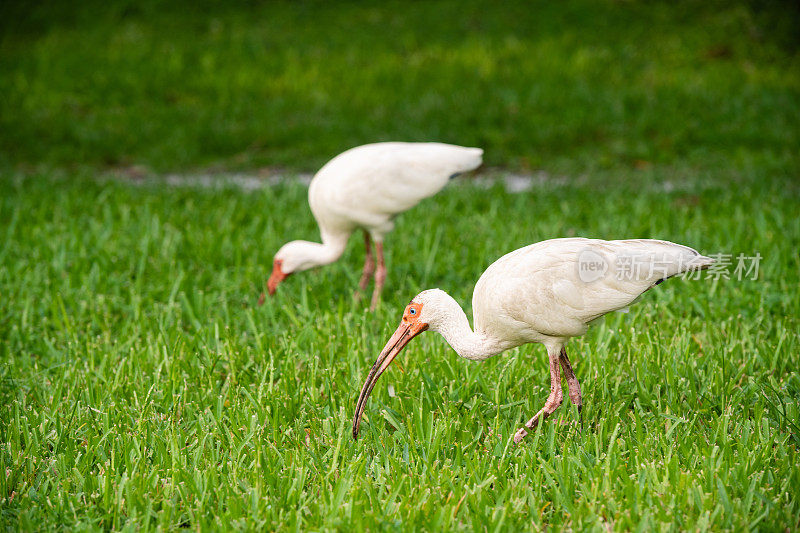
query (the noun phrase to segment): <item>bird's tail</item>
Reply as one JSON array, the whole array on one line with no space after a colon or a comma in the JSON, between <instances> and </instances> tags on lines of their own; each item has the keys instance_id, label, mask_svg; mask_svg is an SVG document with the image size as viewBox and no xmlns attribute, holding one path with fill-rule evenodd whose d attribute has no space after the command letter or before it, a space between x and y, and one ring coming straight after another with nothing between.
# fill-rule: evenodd
<instances>
[{"instance_id":1,"label":"bird's tail","mask_svg":"<svg viewBox=\"0 0 800 533\"><path fill-rule=\"evenodd\" d=\"M706 256L703 256L696 252L695 253L696 255L692 256L688 261L681 266L680 270L663 278L659 279L653 284L651 288L658 285L672 277L691 272L696 272L708 269L715 263L715 260Z\"/></svg>"},{"instance_id":2,"label":"bird's tail","mask_svg":"<svg viewBox=\"0 0 800 533\"><path fill-rule=\"evenodd\" d=\"M471 147L458 147L461 149L459 154L458 163L458 170L461 172L465 172L474 170L482 165L483 149Z\"/></svg>"},{"instance_id":3,"label":"bird's tail","mask_svg":"<svg viewBox=\"0 0 800 533\"><path fill-rule=\"evenodd\" d=\"M715 262L715 260L709 257L700 255L699 254L687 263L687 268L683 271L690 271L705 270L711 267Z\"/></svg>"}]
</instances>

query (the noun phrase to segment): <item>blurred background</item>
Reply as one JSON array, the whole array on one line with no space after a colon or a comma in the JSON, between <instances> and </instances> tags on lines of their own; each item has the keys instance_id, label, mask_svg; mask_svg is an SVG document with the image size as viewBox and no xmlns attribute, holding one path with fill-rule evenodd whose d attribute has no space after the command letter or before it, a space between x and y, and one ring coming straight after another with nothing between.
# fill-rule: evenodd
<instances>
[{"instance_id":1,"label":"blurred background","mask_svg":"<svg viewBox=\"0 0 800 533\"><path fill-rule=\"evenodd\" d=\"M460 1L402 2L347 2L91 1L4 2L0 14L0 165L23 172L44 168L132 169L132 173L203 169L253 169L284 167L312 172L332 156L354 145L384 140L439 141L484 147L487 165L575 174L608 169L647 169L656 164L702 172L727 167L725 179L746 179L756 172L763 178L797 179L800 126L800 15L794 2L644 2L622 1L524 2Z\"/></svg>"}]
</instances>

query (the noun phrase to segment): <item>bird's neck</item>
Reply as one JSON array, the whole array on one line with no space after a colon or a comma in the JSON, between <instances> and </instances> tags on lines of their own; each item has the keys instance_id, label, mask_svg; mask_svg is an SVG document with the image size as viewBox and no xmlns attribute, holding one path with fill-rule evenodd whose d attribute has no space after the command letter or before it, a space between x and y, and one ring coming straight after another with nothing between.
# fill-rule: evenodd
<instances>
[{"instance_id":1,"label":"bird's neck","mask_svg":"<svg viewBox=\"0 0 800 533\"><path fill-rule=\"evenodd\" d=\"M485 334L474 332L470 326L467 316L454 300L455 305L449 309L445 319L434 329L439 332L458 355L469 360L480 361L484 360L503 351L507 348L503 343Z\"/></svg>"},{"instance_id":2,"label":"bird's neck","mask_svg":"<svg viewBox=\"0 0 800 533\"><path fill-rule=\"evenodd\" d=\"M349 234L343 234L322 232L322 243L304 242L305 248L304 254L305 260L299 270L305 270L319 266L326 265L337 261L344 251L348 240Z\"/></svg>"},{"instance_id":3,"label":"bird's neck","mask_svg":"<svg viewBox=\"0 0 800 533\"><path fill-rule=\"evenodd\" d=\"M321 260L320 265L329 264L339 259L344 252L350 233L335 233L321 232L322 242L320 256Z\"/></svg>"}]
</instances>

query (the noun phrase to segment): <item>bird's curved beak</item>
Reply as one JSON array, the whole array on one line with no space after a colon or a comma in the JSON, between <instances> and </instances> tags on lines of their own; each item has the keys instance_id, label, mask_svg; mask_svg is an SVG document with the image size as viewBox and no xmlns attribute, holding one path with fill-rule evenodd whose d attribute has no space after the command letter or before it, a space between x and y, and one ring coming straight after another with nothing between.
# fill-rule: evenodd
<instances>
[{"instance_id":1,"label":"bird's curved beak","mask_svg":"<svg viewBox=\"0 0 800 533\"><path fill-rule=\"evenodd\" d=\"M275 260L273 266L273 270L268 280L267 285L267 289L270 296L274 295L279 284L288 277L289 274L283 272L282 267L282 260Z\"/></svg>"},{"instance_id":2,"label":"bird's curved beak","mask_svg":"<svg viewBox=\"0 0 800 533\"><path fill-rule=\"evenodd\" d=\"M357 439L361 418L365 409L367 400L381 374L386 370L393 360L408 343L412 339L427 329L429 324L416 321L409 321L404 318L381 352L369 373L358 399L354 416L352 432L353 438Z\"/></svg>"}]
</instances>

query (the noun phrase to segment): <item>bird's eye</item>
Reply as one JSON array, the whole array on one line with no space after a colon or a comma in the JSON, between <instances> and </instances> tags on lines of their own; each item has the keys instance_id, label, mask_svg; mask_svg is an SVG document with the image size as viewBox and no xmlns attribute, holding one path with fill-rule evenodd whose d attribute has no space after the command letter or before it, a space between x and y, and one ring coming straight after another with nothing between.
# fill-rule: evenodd
<instances>
[{"instance_id":1,"label":"bird's eye","mask_svg":"<svg viewBox=\"0 0 800 533\"><path fill-rule=\"evenodd\" d=\"M416 311L417 312L415 308L410 308L409 310L409 314L412 315L416 315Z\"/></svg>"}]
</instances>

